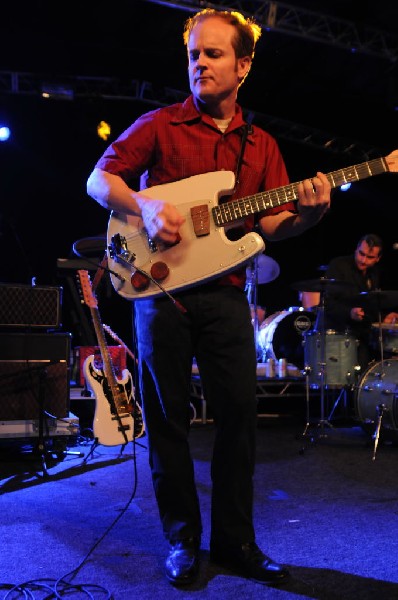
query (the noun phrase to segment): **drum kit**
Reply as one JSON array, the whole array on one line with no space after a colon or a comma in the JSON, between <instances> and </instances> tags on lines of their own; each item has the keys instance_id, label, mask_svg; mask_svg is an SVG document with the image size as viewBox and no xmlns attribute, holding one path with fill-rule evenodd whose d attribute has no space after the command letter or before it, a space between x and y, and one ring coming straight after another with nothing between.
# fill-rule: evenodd
<instances>
[{"instance_id":1,"label":"drum kit","mask_svg":"<svg viewBox=\"0 0 398 600\"><path fill-rule=\"evenodd\" d=\"M325 418L325 389L330 388L350 389L355 392L355 414L359 419L364 430L370 433L373 428L374 449L373 456L374 461L381 431L385 439L394 439L397 432L397 403L398 377L392 380L386 379L390 372L395 374L395 368L398 364L398 358L393 356L398 350L395 335L398 329L395 325L383 323L381 319L382 310L398 306L398 292L376 290L354 295L355 305L377 309L378 322L372 324L372 329L379 331L378 346L381 360L370 364L363 374L357 360L357 351L358 343L354 336L345 333L341 334L325 328L325 314L326 292L331 290L336 293L350 292L351 284L324 277L317 280L302 281L292 285L293 289L308 291L316 291L320 293L320 303L317 309L317 316L313 331L308 332L304 343L305 373L312 387L318 387L319 381L321 415L318 424L321 435L324 435L324 426L331 426L330 419L342 394L340 394L328 418ZM307 435L309 426L308 393L307 395L307 423L303 435ZM385 360L386 351L390 356Z\"/></svg>"},{"instance_id":2,"label":"drum kit","mask_svg":"<svg viewBox=\"0 0 398 600\"><path fill-rule=\"evenodd\" d=\"M337 332L325 327L325 309L328 292L349 294L351 283L325 277L318 279L299 281L290 286L298 292L319 292L320 303L314 309L306 310L296 306L269 316L259 325L255 312L254 325L257 350L261 360L286 358L288 362L296 366L306 378L307 400L307 421L303 436L313 438L309 433L309 388L318 389L320 393L320 418L317 424L317 430L320 436L326 436L324 427L332 427L330 420L343 394L350 390L354 392L355 414L366 432L373 433L374 445L373 460L380 437L393 441L398 440L398 324L386 324L381 321L381 310L398 307L398 291L387 291L375 290L356 295L355 300L359 306L376 308L379 317L378 322L372 323L372 329L377 335L377 345L380 356L380 362L372 362L363 373L358 363L358 342L352 334ZM279 265L270 257L260 254L247 268L246 291L250 305L257 306L257 285L273 281L279 274ZM330 389L340 391L329 416L325 417L325 392Z\"/></svg>"}]
</instances>

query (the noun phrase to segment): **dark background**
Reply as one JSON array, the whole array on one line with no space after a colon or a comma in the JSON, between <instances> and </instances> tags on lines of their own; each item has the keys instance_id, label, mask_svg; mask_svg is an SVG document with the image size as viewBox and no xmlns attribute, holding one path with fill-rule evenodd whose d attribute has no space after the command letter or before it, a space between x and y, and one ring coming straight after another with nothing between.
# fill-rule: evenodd
<instances>
[{"instance_id":1,"label":"dark background","mask_svg":"<svg viewBox=\"0 0 398 600\"><path fill-rule=\"evenodd\" d=\"M9 120L13 129L13 140L0 146L0 222L1 282L29 284L34 276L38 285L66 285L65 273L57 269L57 258L70 256L73 241L105 233L109 214L86 195L86 179L108 143L96 137L98 120L106 119L112 126L111 141L139 115L174 98L170 91L188 95L186 54L182 41L183 23L190 13L207 5L202 2L158 2L120 0L116 2L55 3L51 2L11 3L2 7L2 34L0 42L0 120ZM383 156L397 148L398 85L397 80L398 7L393 2L297 1L279 5L278 27L262 32L251 74L240 91L239 101L257 124L269 130L279 141L292 182L315 174L317 170L328 172ZM320 276L319 268L334 256L353 252L359 236L373 231L384 239L385 289L397 289L398 252L391 248L398 239L398 175L386 174L355 183L348 192L334 191L331 211L321 223L298 238L266 245L266 253L277 261L282 272L276 281L258 287L259 302L266 305L268 314L299 304L291 283ZM117 296L107 285L102 292L100 307L109 326L130 341L129 302ZM46 100L40 97L40 86L46 81L74 88L74 101ZM217 8L233 7L261 17L269 8L269 2L212 3ZM64 328L74 329L70 319L72 301L65 287L64 302ZM133 81L148 82L150 91L139 100L131 93ZM357 52L353 52L346 31L358 34ZM19 87L13 90L11 74L19 74ZM80 343L80 331L73 330L74 343Z\"/></svg>"}]
</instances>

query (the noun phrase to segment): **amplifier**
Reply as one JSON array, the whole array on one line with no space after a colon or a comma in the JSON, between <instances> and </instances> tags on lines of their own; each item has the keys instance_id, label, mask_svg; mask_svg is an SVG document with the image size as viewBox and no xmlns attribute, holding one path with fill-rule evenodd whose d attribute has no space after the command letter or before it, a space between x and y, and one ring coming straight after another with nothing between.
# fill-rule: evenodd
<instances>
[{"instance_id":1,"label":"amplifier","mask_svg":"<svg viewBox=\"0 0 398 600\"><path fill-rule=\"evenodd\" d=\"M33 361L20 360L10 361L0 361L0 420L12 420L39 419L42 409L46 415L58 418L66 418L69 414L69 369L66 361L53 362L49 360Z\"/></svg>"},{"instance_id":2,"label":"amplifier","mask_svg":"<svg viewBox=\"0 0 398 600\"><path fill-rule=\"evenodd\" d=\"M52 416L59 418L67 417L69 413L70 359L71 333L0 333L0 420L11 420L38 419L42 409Z\"/></svg>"},{"instance_id":3,"label":"amplifier","mask_svg":"<svg viewBox=\"0 0 398 600\"><path fill-rule=\"evenodd\" d=\"M0 283L0 327L58 328L61 324L62 287L44 287L19 284L8 284Z\"/></svg>"},{"instance_id":4,"label":"amplifier","mask_svg":"<svg viewBox=\"0 0 398 600\"><path fill-rule=\"evenodd\" d=\"M58 332L50 333L30 333L0 332L0 360L42 360L64 360L69 363L70 359L71 341L71 334Z\"/></svg>"}]
</instances>

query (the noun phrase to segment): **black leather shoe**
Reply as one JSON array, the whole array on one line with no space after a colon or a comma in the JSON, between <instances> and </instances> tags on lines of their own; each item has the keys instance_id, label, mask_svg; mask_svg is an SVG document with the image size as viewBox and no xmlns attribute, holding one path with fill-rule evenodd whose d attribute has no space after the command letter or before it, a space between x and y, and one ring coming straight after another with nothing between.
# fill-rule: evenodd
<instances>
[{"instance_id":1,"label":"black leather shoe","mask_svg":"<svg viewBox=\"0 0 398 600\"><path fill-rule=\"evenodd\" d=\"M265 583L279 583L286 580L290 573L281 565L274 562L260 550L256 543L251 543L246 543L238 547L219 546L215 544L211 544L211 560L219 565L235 571L253 580Z\"/></svg>"},{"instance_id":2,"label":"black leather shoe","mask_svg":"<svg viewBox=\"0 0 398 600\"><path fill-rule=\"evenodd\" d=\"M199 557L200 541L195 537L186 539L170 542L170 550L165 562L165 573L167 578L173 585L178 586L187 585L193 582L197 577L199 570Z\"/></svg>"}]
</instances>

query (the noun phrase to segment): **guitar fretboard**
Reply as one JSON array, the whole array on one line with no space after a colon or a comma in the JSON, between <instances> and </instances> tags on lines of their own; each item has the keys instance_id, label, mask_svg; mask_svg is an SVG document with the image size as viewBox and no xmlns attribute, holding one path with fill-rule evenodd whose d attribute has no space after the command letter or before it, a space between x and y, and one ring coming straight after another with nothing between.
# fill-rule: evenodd
<instances>
[{"instance_id":1,"label":"guitar fretboard","mask_svg":"<svg viewBox=\"0 0 398 600\"><path fill-rule=\"evenodd\" d=\"M262 192L233 201L228 202L215 206L212 210L213 216L216 226L220 227L224 225L271 208L279 206L298 199L298 188L299 182L297 182L268 191ZM326 175L332 187L335 188L344 184L364 179L369 177L387 172L389 170L384 158L378 158L363 163L331 172Z\"/></svg>"}]
</instances>

